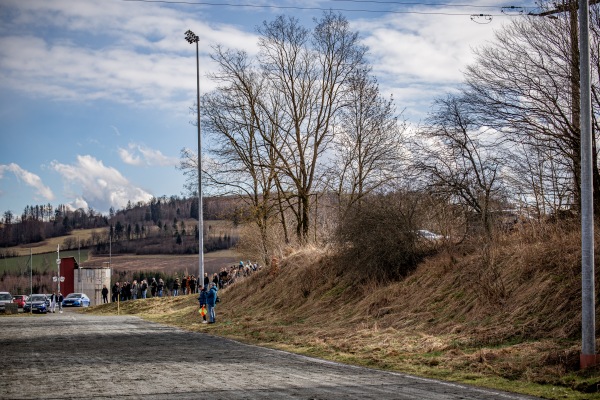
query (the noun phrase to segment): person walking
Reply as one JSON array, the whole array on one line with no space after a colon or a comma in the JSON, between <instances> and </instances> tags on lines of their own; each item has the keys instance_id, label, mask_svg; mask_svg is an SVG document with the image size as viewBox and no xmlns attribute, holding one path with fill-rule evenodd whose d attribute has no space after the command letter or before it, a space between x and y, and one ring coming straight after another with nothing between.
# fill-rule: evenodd
<instances>
[{"instance_id":1,"label":"person walking","mask_svg":"<svg viewBox=\"0 0 600 400\"><path fill-rule=\"evenodd\" d=\"M199 295L198 299L200 307L200 308L205 307L206 307L207 303L207 291L206 286L201 286ZM203 315L203 319L202 323L207 323L206 315L207 314Z\"/></svg>"},{"instance_id":2,"label":"person walking","mask_svg":"<svg viewBox=\"0 0 600 400\"><path fill-rule=\"evenodd\" d=\"M207 293L207 297L206 299L208 311L209 319L209 324L215 323L216 316L215 309L216 302L218 289L215 284L211 282L209 285L209 289Z\"/></svg>"},{"instance_id":3,"label":"person walking","mask_svg":"<svg viewBox=\"0 0 600 400\"><path fill-rule=\"evenodd\" d=\"M106 286L107 285L103 285L102 293L103 303L108 303L108 294L109 292Z\"/></svg>"}]
</instances>

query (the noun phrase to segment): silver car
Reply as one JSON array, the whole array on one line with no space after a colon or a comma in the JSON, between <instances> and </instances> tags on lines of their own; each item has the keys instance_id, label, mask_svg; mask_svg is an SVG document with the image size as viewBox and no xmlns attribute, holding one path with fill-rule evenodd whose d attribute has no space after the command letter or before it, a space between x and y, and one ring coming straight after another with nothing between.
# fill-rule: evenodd
<instances>
[{"instance_id":1,"label":"silver car","mask_svg":"<svg viewBox=\"0 0 600 400\"><path fill-rule=\"evenodd\" d=\"M12 295L8 292L0 292L0 312L5 312L6 308L5 306L7 303L11 304L13 300L13 299Z\"/></svg>"}]
</instances>

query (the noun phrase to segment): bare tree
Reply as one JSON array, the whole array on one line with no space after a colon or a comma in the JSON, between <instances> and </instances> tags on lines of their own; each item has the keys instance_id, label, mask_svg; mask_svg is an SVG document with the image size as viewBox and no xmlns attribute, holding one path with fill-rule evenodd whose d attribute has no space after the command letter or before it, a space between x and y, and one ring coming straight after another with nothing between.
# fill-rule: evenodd
<instances>
[{"instance_id":1,"label":"bare tree","mask_svg":"<svg viewBox=\"0 0 600 400\"><path fill-rule=\"evenodd\" d=\"M308 240L310 220L311 195L321 176L324 155L332 139L332 123L337 112L343 104L341 100L344 87L352 73L363 64L366 48L358 43L358 34L350 30L347 20L339 14L327 13L318 22L312 33L299 25L298 19L281 16L269 23L265 22L259 30L260 35L259 44L261 51L259 59L264 74L271 86L269 94L278 100L274 102L283 106L275 110L268 110L271 122L278 127L277 140L273 145L278 157L278 170L286 177L279 182L288 183L293 187L297 200L295 209L297 237L302 241Z\"/></svg>"},{"instance_id":2,"label":"bare tree","mask_svg":"<svg viewBox=\"0 0 600 400\"><path fill-rule=\"evenodd\" d=\"M218 72L210 76L219 86L215 91L203 97L203 130L211 135L212 145L203 164L207 166L203 172L208 184L230 193L234 192L249 198L258 223L265 225L277 212L287 242L287 219L290 211L295 219L296 237L301 242L308 241L311 222L311 203L323 187L326 159L330 154L336 117L347 101L345 94L356 71L365 68L364 57L366 48L358 43L358 34L350 30L346 19L339 14L325 13L311 31L299 25L298 19L281 16L270 22L266 22L258 29L260 54L252 60L244 53L215 47L212 57L219 67ZM197 161L191 151L183 150L181 167L188 176L191 188L195 187Z\"/></svg>"},{"instance_id":3,"label":"bare tree","mask_svg":"<svg viewBox=\"0 0 600 400\"><path fill-rule=\"evenodd\" d=\"M245 52L228 50L216 45L211 56L218 66L218 71L208 76L219 85L217 89L203 97L202 102L203 113L202 118L204 129L210 139L207 153L209 154L206 170L203 174L208 185L220 193L235 194L247 204L251 220L258 226L262 241L264 262L269 261L269 251L267 243L267 229L276 210L272 194L275 189L276 170L275 165L276 160L273 147L276 143L272 120L263 115L264 103L268 97L265 93L266 87L264 77L256 71ZM273 104L270 109L277 108L277 104Z\"/></svg>"},{"instance_id":4,"label":"bare tree","mask_svg":"<svg viewBox=\"0 0 600 400\"><path fill-rule=\"evenodd\" d=\"M484 128L468 113L469 105L465 98L450 95L446 98L435 101L433 110L427 120L427 126L420 131L421 139L414 148L416 156L414 165L428 189L437 195L442 196L453 202L460 202L471 212L479 216L486 233L490 234L492 229L491 220L491 205L501 197L502 191L500 175L501 166L498 145L493 139L492 132Z\"/></svg>"},{"instance_id":5,"label":"bare tree","mask_svg":"<svg viewBox=\"0 0 600 400\"><path fill-rule=\"evenodd\" d=\"M511 151L506 153L505 174L505 180L507 184L507 188L511 193L510 197L523 214L533 217L541 218L546 215L555 214L569 207L573 202L573 192L571 188L572 177L570 171L570 165L565 164L565 158L552 152L551 148L541 145L530 146L526 144L515 144L511 147Z\"/></svg>"},{"instance_id":6,"label":"bare tree","mask_svg":"<svg viewBox=\"0 0 600 400\"><path fill-rule=\"evenodd\" d=\"M407 124L398 121L392 98L386 100L380 94L376 79L370 76L368 68L355 71L348 82L344 96L345 106L340 110L338 122L335 127L335 146L336 152L335 163L332 169L331 180L335 184L340 206L343 213L356 203L360 203L365 196L392 183L399 176L400 163L402 151L402 135Z\"/></svg>"},{"instance_id":7,"label":"bare tree","mask_svg":"<svg viewBox=\"0 0 600 400\"><path fill-rule=\"evenodd\" d=\"M552 154L553 162L567 166L571 179L569 186L573 201L572 207L578 209L579 201L580 177L579 85L576 23L570 18L574 13L556 14L553 19L534 17L517 19L497 33L493 43L477 51L477 62L467 69L466 77L472 113L476 113L481 124L491 127L502 133L506 139L522 145L538 154ZM594 164L593 171L595 210L600 212L600 175L598 171L596 137L598 130L598 112L600 108L598 94L598 66L595 64L592 79L593 89L593 127L595 132L593 143ZM598 61L597 50L599 24L598 9L594 5L591 20L592 32L592 59ZM559 192L556 196L565 196Z\"/></svg>"}]
</instances>

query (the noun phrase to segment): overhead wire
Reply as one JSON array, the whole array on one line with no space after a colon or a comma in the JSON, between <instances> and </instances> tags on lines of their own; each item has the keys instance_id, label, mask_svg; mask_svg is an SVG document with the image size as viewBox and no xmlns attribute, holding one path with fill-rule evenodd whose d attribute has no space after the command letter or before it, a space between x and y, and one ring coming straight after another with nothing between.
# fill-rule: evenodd
<instances>
[{"instance_id":1,"label":"overhead wire","mask_svg":"<svg viewBox=\"0 0 600 400\"><path fill-rule=\"evenodd\" d=\"M398 1L392 1L370 0L330 0L328 1L335 2L363 3L381 4L386 5L412 5L433 6L456 7L484 8L494 9L498 9L500 6L482 5L461 4L439 3L410 2Z\"/></svg>"},{"instance_id":2,"label":"overhead wire","mask_svg":"<svg viewBox=\"0 0 600 400\"><path fill-rule=\"evenodd\" d=\"M198 6L212 6L221 7L244 8L278 9L289 10L302 10L325 11L354 12L388 14L407 14L430 15L465 16L473 16L473 13L455 13L439 11L393 10L354 9L344 8L332 8L299 6L265 5L246 3L241 4L221 2L220 3L203 1L175 0L120 0L126 2L158 3L165 4L176 4ZM486 7L498 9L500 7L486 6L472 6L461 4L457 5L413 2L389 2L370 0L329 0L332 1L343 1L359 3L372 3L396 5L416 5L431 6L462 7ZM511 16L504 13L496 14L474 14L477 16Z\"/></svg>"}]
</instances>

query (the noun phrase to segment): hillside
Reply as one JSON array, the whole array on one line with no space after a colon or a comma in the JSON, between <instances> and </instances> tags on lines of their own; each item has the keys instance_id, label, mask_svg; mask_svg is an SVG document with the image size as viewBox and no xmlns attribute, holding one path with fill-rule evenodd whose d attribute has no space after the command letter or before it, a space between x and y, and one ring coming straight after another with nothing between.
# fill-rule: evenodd
<instances>
[{"instance_id":1,"label":"hillside","mask_svg":"<svg viewBox=\"0 0 600 400\"><path fill-rule=\"evenodd\" d=\"M415 272L400 282L356 286L344 273L344 269L324 249L305 249L291 253L281 261L279 267L261 271L236 286L222 290L220 296L224 301L217 306L218 323L209 327L199 324L196 301L192 296L123 304L122 312L135 313L160 322L231 337L240 340L335 360L448 380L452 380L551 398L600 398L597 393L600 375L597 367L578 372L580 345L580 252L578 230L550 229L542 231L517 232L502 238L495 246L481 249L457 249L443 251L421 263ZM98 307L96 312L115 312L114 305Z\"/></svg>"}]
</instances>

